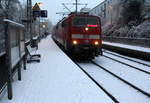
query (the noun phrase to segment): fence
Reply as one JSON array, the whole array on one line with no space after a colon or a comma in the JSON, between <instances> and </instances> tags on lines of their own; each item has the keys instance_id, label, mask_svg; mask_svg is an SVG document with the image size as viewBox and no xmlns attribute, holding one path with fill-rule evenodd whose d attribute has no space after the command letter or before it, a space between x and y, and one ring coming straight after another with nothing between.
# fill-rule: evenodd
<instances>
[{"instance_id":1,"label":"fence","mask_svg":"<svg viewBox=\"0 0 150 103\"><path fill-rule=\"evenodd\" d=\"M1 75L0 73L0 78L4 78L2 79L0 79L0 90L2 91L5 86L7 86L7 91L9 100L10 98L11 100L13 96L12 87L12 79L15 73L18 73L18 80L21 80L21 67L22 61L24 64L24 68L26 64L25 61L25 42L24 27L23 25L12 21L7 19L4 19L3 23L4 27L4 33L3 35L5 35L2 43L1 44L5 45L5 49L1 48L1 51L4 51L2 52L0 52L2 55L0 57L0 65L2 68L1 70L0 68ZM2 34L0 35L2 36Z\"/></svg>"}]
</instances>

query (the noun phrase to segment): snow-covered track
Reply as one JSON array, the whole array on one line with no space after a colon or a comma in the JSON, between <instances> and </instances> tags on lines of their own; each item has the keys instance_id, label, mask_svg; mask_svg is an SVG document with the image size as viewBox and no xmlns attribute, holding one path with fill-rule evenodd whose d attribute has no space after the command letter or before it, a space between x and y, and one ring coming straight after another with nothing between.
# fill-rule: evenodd
<instances>
[{"instance_id":1,"label":"snow-covered track","mask_svg":"<svg viewBox=\"0 0 150 103\"><path fill-rule=\"evenodd\" d=\"M113 76L117 78L126 84L133 88L137 90L143 94L148 97L150 97L150 94L149 93L145 91L133 84L124 79L110 71L104 67L100 65L93 61L90 62L97 66L101 69L105 71Z\"/></svg>"},{"instance_id":2,"label":"snow-covered track","mask_svg":"<svg viewBox=\"0 0 150 103\"><path fill-rule=\"evenodd\" d=\"M145 66L150 67L150 65L145 63L139 62L141 61L134 60L130 58L123 56L110 52L109 52L105 50L103 50L103 52L108 54L112 55L125 59L136 63L141 64Z\"/></svg>"},{"instance_id":3,"label":"snow-covered track","mask_svg":"<svg viewBox=\"0 0 150 103\"><path fill-rule=\"evenodd\" d=\"M110 93L101 85L87 72L77 63L75 62L78 67L92 80L96 85L108 95L115 103L121 103Z\"/></svg>"},{"instance_id":4,"label":"snow-covered track","mask_svg":"<svg viewBox=\"0 0 150 103\"><path fill-rule=\"evenodd\" d=\"M117 62L128 66L139 71L143 72L147 74L150 74L150 72L142 69L129 64L118 60L108 56L104 55L103 56L107 58L108 58Z\"/></svg>"}]
</instances>

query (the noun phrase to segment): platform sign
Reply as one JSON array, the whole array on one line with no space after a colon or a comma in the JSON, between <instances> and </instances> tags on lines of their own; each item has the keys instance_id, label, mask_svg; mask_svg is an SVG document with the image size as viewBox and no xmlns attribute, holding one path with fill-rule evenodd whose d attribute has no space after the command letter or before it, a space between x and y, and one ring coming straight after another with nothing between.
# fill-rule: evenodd
<instances>
[{"instance_id":1,"label":"platform sign","mask_svg":"<svg viewBox=\"0 0 150 103\"><path fill-rule=\"evenodd\" d=\"M33 11L33 17L40 17L40 13L41 15L40 11L36 10L37 11Z\"/></svg>"},{"instance_id":2,"label":"platform sign","mask_svg":"<svg viewBox=\"0 0 150 103\"><path fill-rule=\"evenodd\" d=\"M45 17L46 19L48 12L47 14L47 10L33 10L33 17Z\"/></svg>"},{"instance_id":3,"label":"platform sign","mask_svg":"<svg viewBox=\"0 0 150 103\"><path fill-rule=\"evenodd\" d=\"M43 17L47 17L48 15L46 14L48 14L47 10L41 10L40 14L41 12L41 15L39 16Z\"/></svg>"}]
</instances>

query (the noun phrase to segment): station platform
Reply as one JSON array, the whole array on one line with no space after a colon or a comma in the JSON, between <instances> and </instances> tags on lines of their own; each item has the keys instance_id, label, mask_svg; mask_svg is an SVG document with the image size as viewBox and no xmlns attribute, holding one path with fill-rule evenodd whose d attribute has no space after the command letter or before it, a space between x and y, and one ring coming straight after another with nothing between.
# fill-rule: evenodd
<instances>
[{"instance_id":1,"label":"station platform","mask_svg":"<svg viewBox=\"0 0 150 103\"><path fill-rule=\"evenodd\" d=\"M141 52L150 53L150 48L146 47L136 46L124 44L118 43L109 42L103 41L103 44L107 45L111 45L112 46L124 48L134 50Z\"/></svg>"},{"instance_id":2,"label":"station platform","mask_svg":"<svg viewBox=\"0 0 150 103\"><path fill-rule=\"evenodd\" d=\"M150 61L150 48L146 47L137 46L124 44L119 43L109 42L103 41L103 46L102 44L103 49L112 51L123 55L139 59L147 61Z\"/></svg>"},{"instance_id":3,"label":"station platform","mask_svg":"<svg viewBox=\"0 0 150 103\"><path fill-rule=\"evenodd\" d=\"M42 40L39 45L39 48L38 53L40 53L42 57L41 58L41 62L39 63L35 63L27 64L27 70L22 70L22 80L20 81L17 80L17 77L14 78L13 85L13 99L8 101L7 97L7 93L4 93L0 98L0 103L113 103L113 101L90 79L74 64L70 58L66 56L66 54L61 51L51 38L49 35L47 38Z\"/></svg>"}]
</instances>

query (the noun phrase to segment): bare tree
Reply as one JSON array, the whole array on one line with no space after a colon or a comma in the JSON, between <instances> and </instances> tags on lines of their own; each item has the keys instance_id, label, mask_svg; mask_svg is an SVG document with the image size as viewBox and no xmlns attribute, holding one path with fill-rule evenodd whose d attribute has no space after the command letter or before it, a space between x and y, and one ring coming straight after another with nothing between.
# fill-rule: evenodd
<instances>
[{"instance_id":1,"label":"bare tree","mask_svg":"<svg viewBox=\"0 0 150 103\"><path fill-rule=\"evenodd\" d=\"M150 0L144 0L144 6L143 15L144 19L146 19L150 18Z\"/></svg>"},{"instance_id":2,"label":"bare tree","mask_svg":"<svg viewBox=\"0 0 150 103\"><path fill-rule=\"evenodd\" d=\"M19 1L20 0L0 0L0 17L5 18L6 18L16 21L20 21L21 19L21 14L22 6Z\"/></svg>"},{"instance_id":3,"label":"bare tree","mask_svg":"<svg viewBox=\"0 0 150 103\"><path fill-rule=\"evenodd\" d=\"M140 23L142 19L142 15L143 5L143 0L124 0L124 2L122 2L123 9L121 13L123 22L124 24L128 24L129 22L134 21L138 23Z\"/></svg>"}]
</instances>

